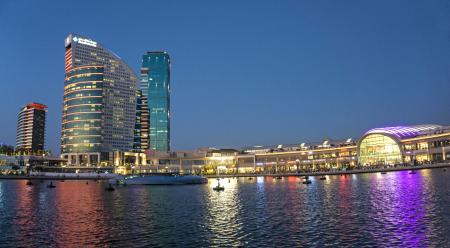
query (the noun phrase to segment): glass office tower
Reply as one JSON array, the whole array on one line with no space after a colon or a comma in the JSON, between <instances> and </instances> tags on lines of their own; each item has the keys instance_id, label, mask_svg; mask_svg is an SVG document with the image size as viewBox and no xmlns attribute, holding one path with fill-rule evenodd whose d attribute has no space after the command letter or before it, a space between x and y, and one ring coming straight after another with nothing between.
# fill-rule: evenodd
<instances>
[{"instance_id":1,"label":"glass office tower","mask_svg":"<svg viewBox=\"0 0 450 248\"><path fill-rule=\"evenodd\" d=\"M141 82L140 87L144 96L147 97L148 103L150 124L149 133L149 150L166 151L170 151L170 58L168 53L164 52L147 52L143 57L141 71Z\"/></svg>"},{"instance_id":2,"label":"glass office tower","mask_svg":"<svg viewBox=\"0 0 450 248\"><path fill-rule=\"evenodd\" d=\"M64 100L62 122L61 153L63 158L68 158L68 165L83 166L111 165L114 151L131 151L133 146L136 104L137 78L133 71L125 62L112 52L103 47L97 42L89 38L74 34L70 34L65 41L65 67Z\"/></svg>"}]
</instances>

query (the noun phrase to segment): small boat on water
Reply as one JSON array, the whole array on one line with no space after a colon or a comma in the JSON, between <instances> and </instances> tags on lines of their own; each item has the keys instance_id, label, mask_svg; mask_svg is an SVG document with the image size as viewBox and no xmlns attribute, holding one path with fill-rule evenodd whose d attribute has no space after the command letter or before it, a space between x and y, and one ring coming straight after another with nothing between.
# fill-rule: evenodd
<instances>
[{"instance_id":1,"label":"small boat on water","mask_svg":"<svg viewBox=\"0 0 450 248\"><path fill-rule=\"evenodd\" d=\"M253 180L253 177L249 177L248 180Z\"/></svg>"},{"instance_id":2,"label":"small boat on water","mask_svg":"<svg viewBox=\"0 0 450 248\"><path fill-rule=\"evenodd\" d=\"M169 173L156 173L152 174L140 175L128 176L124 176L120 175L110 179L107 181L111 184L136 185L175 185L198 184L203 184L207 183L207 178L200 176L188 175L184 175Z\"/></svg>"},{"instance_id":3,"label":"small boat on water","mask_svg":"<svg viewBox=\"0 0 450 248\"><path fill-rule=\"evenodd\" d=\"M388 173L384 171L382 172L380 173L382 174L386 174Z\"/></svg>"},{"instance_id":4,"label":"small boat on water","mask_svg":"<svg viewBox=\"0 0 450 248\"><path fill-rule=\"evenodd\" d=\"M116 189L112 186L111 182L108 186L108 187L105 188L105 191L113 191Z\"/></svg>"},{"instance_id":5,"label":"small boat on water","mask_svg":"<svg viewBox=\"0 0 450 248\"><path fill-rule=\"evenodd\" d=\"M56 188L55 184L54 186L51 180L50 184L47 185L47 188Z\"/></svg>"},{"instance_id":6,"label":"small boat on water","mask_svg":"<svg viewBox=\"0 0 450 248\"><path fill-rule=\"evenodd\" d=\"M281 180L283 178L280 176L275 177L276 180Z\"/></svg>"},{"instance_id":7,"label":"small boat on water","mask_svg":"<svg viewBox=\"0 0 450 248\"><path fill-rule=\"evenodd\" d=\"M418 173L414 170L412 170L408 173L411 174L415 174Z\"/></svg>"},{"instance_id":8,"label":"small boat on water","mask_svg":"<svg viewBox=\"0 0 450 248\"><path fill-rule=\"evenodd\" d=\"M225 189L223 185L222 187L220 184L220 179L217 179L217 184L214 188L213 186L213 190L218 191L223 191Z\"/></svg>"},{"instance_id":9,"label":"small boat on water","mask_svg":"<svg viewBox=\"0 0 450 248\"><path fill-rule=\"evenodd\" d=\"M31 186L33 185L33 182L29 180L26 182L26 185Z\"/></svg>"},{"instance_id":10,"label":"small boat on water","mask_svg":"<svg viewBox=\"0 0 450 248\"><path fill-rule=\"evenodd\" d=\"M301 183L306 184L310 184L313 182L311 180L307 179L306 179Z\"/></svg>"},{"instance_id":11,"label":"small boat on water","mask_svg":"<svg viewBox=\"0 0 450 248\"><path fill-rule=\"evenodd\" d=\"M326 180L327 179L326 176L322 176L318 179L321 180Z\"/></svg>"}]
</instances>

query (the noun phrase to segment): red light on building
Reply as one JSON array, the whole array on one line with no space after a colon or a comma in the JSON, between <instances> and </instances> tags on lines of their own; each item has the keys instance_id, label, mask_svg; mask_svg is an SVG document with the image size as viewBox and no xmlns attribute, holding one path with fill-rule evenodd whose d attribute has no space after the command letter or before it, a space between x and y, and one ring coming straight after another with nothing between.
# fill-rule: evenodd
<instances>
[{"instance_id":1,"label":"red light on building","mask_svg":"<svg viewBox=\"0 0 450 248\"><path fill-rule=\"evenodd\" d=\"M28 108L32 108L40 110L46 110L47 106L43 104L37 103L33 103L35 102L31 103L30 103L25 106Z\"/></svg>"}]
</instances>

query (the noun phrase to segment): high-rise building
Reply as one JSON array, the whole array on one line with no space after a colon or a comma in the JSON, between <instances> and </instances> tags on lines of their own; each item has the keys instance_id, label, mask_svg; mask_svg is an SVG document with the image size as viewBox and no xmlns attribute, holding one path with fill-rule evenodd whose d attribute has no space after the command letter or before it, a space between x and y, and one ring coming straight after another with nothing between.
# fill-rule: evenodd
<instances>
[{"instance_id":1,"label":"high-rise building","mask_svg":"<svg viewBox=\"0 0 450 248\"><path fill-rule=\"evenodd\" d=\"M37 103L30 103L22 107L18 115L17 133L16 140L16 150L31 153L39 152L44 150L45 140L45 126L47 106Z\"/></svg>"},{"instance_id":2,"label":"high-rise building","mask_svg":"<svg viewBox=\"0 0 450 248\"><path fill-rule=\"evenodd\" d=\"M138 89L137 93L136 116L135 128L134 135L134 149L133 147L134 152L144 152L148 149L149 145L149 114L147 98L142 95L142 91Z\"/></svg>"},{"instance_id":3,"label":"high-rise building","mask_svg":"<svg viewBox=\"0 0 450 248\"><path fill-rule=\"evenodd\" d=\"M123 60L94 40L75 34L70 34L65 40L65 67L64 100L62 123L61 149L62 157L68 159L68 164L78 166L112 164L114 151L131 151L133 147L136 103L137 78L133 71Z\"/></svg>"},{"instance_id":4,"label":"high-rise building","mask_svg":"<svg viewBox=\"0 0 450 248\"><path fill-rule=\"evenodd\" d=\"M148 103L150 123L149 134L149 150L166 151L170 151L170 58L168 53L164 52L148 52L143 55L141 71L141 78L140 87L144 96L147 97Z\"/></svg>"}]
</instances>

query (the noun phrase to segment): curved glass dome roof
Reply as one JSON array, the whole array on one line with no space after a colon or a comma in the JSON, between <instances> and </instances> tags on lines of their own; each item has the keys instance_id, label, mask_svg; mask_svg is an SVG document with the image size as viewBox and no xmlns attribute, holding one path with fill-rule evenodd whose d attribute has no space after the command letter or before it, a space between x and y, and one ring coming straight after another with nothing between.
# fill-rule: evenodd
<instances>
[{"instance_id":1,"label":"curved glass dome roof","mask_svg":"<svg viewBox=\"0 0 450 248\"><path fill-rule=\"evenodd\" d=\"M396 126L392 127L376 128L372 129L366 132L365 135L370 134L388 134L392 135L401 139L410 138L416 137L417 136L429 134L442 129L443 127L439 125L429 124L423 124L425 125L403 126Z\"/></svg>"}]
</instances>

